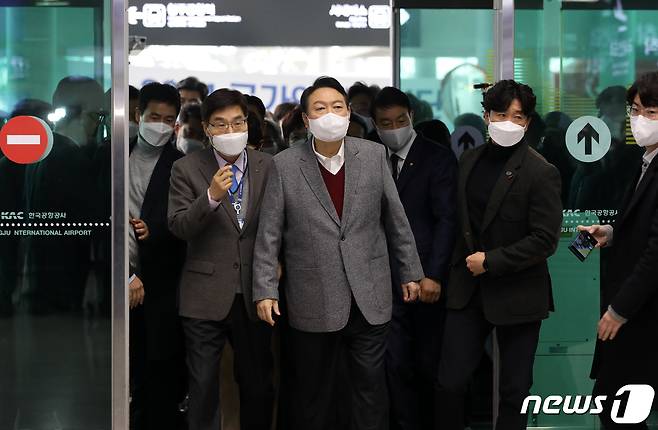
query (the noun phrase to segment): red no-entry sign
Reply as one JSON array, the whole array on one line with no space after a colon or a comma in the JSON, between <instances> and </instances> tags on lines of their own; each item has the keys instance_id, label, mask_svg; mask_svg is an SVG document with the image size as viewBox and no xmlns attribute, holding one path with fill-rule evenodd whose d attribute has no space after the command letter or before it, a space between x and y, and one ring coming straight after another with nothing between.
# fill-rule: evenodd
<instances>
[{"instance_id":1,"label":"red no-entry sign","mask_svg":"<svg viewBox=\"0 0 658 430\"><path fill-rule=\"evenodd\" d=\"M13 118L6 123L0 131L0 149L5 156L10 160L19 164L31 164L45 159L51 151L53 143L53 134L48 124L44 121L38 118L31 116L19 116Z\"/></svg>"}]
</instances>

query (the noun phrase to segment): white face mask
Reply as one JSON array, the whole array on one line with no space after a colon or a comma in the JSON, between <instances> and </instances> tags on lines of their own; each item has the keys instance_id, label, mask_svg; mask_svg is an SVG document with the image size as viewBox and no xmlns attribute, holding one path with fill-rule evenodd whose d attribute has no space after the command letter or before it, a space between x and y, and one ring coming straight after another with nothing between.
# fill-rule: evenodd
<instances>
[{"instance_id":1,"label":"white face mask","mask_svg":"<svg viewBox=\"0 0 658 430\"><path fill-rule=\"evenodd\" d=\"M496 122L490 121L488 128L489 134L492 140L497 144L503 147L512 147L521 141L525 133L525 128L510 121L504 121Z\"/></svg>"},{"instance_id":2,"label":"white face mask","mask_svg":"<svg viewBox=\"0 0 658 430\"><path fill-rule=\"evenodd\" d=\"M212 145L215 150L221 154L226 156L233 157L240 155L247 145L248 139L248 131L243 132L223 134L212 136Z\"/></svg>"},{"instance_id":3,"label":"white face mask","mask_svg":"<svg viewBox=\"0 0 658 430\"><path fill-rule=\"evenodd\" d=\"M178 150L185 154L188 154L204 148L204 145L202 141L195 139L182 137L182 131L177 138L177 143L176 145Z\"/></svg>"},{"instance_id":4,"label":"white face mask","mask_svg":"<svg viewBox=\"0 0 658 430\"><path fill-rule=\"evenodd\" d=\"M631 116L630 122L632 133L639 147L647 147L658 143L658 120L651 120L641 115L637 116Z\"/></svg>"},{"instance_id":5,"label":"white face mask","mask_svg":"<svg viewBox=\"0 0 658 430\"><path fill-rule=\"evenodd\" d=\"M401 128L390 130L384 130L377 128L377 132L379 136L382 141L391 151L396 152L403 148L409 142L413 135L413 128L410 124L406 126Z\"/></svg>"},{"instance_id":6,"label":"white face mask","mask_svg":"<svg viewBox=\"0 0 658 430\"><path fill-rule=\"evenodd\" d=\"M138 134L139 130L139 125L133 121L129 121L128 126L128 130L129 140L132 140Z\"/></svg>"},{"instance_id":7,"label":"white face mask","mask_svg":"<svg viewBox=\"0 0 658 430\"><path fill-rule=\"evenodd\" d=\"M149 122L142 120L139 125L139 134L143 140L152 146L159 147L166 145L170 139L174 131L173 127L161 122Z\"/></svg>"},{"instance_id":8,"label":"white face mask","mask_svg":"<svg viewBox=\"0 0 658 430\"><path fill-rule=\"evenodd\" d=\"M346 136L349 125L349 118L332 113L328 113L319 118L315 119L309 118L309 128L314 137L325 142L336 142L342 140Z\"/></svg>"}]
</instances>

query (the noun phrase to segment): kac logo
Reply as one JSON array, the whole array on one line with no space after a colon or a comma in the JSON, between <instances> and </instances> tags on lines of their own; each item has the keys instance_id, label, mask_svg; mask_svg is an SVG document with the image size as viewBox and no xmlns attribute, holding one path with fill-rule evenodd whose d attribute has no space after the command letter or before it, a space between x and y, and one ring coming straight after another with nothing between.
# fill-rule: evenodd
<instances>
[{"instance_id":1,"label":"kac logo","mask_svg":"<svg viewBox=\"0 0 658 430\"><path fill-rule=\"evenodd\" d=\"M4 211L0 212L0 219L5 220L23 220L24 218L23 212L9 212Z\"/></svg>"},{"instance_id":2,"label":"kac logo","mask_svg":"<svg viewBox=\"0 0 658 430\"><path fill-rule=\"evenodd\" d=\"M569 415L581 415L586 414L597 415L603 412L603 404L607 399L606 395L596 396L568 396L552 395L543 399L539 396L527 396L523 403L521 413L526 415L530 407L530 403L535 402L531 412L536 415L542 412L548 415L556 415L562 413ZM612 405L611 416L612 421L619 424L635 424L643 422L650 414L655 394L654 388L649 385L627 385L618 390Z\"/></svg>"}]
</instances>

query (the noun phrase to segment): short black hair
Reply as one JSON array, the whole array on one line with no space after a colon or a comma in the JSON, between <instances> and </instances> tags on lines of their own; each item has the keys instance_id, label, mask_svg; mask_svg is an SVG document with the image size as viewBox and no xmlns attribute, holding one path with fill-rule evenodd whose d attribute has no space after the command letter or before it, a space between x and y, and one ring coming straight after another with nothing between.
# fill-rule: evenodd
<instances>
[{"instance_id":1,"label":"short black hair","mask_svg":"<svg viewBox=\"0 0 658 430\"><path fill-rule=\"evenodd\" d=\"M263 128L264 126L264 122L254 116L247 117L248 133L248 143L253 146L259 150L262 147L264 134Z\"/></svg>"},{"instance_id":2,"label":"short black hair","mask_svg":"<svg viewBox=\"0 0 658 430\"><path fill-rule=\"evenodd\" d=\"M266 116L267 111L265 106L263 102L259 97L251 95L246 95L245 97L248 106L254 108L259 115L262 120L264 120Z\"/></svg>"},{"instance_id":3,"label":"short black hair","mask_svg":"<svg viewBox=\"0 0 658 430\"><path fill-rule=\"evenodd\" d=\"M232 106L236 106L240 107L245 117L249 117L249 112L245 96L239 91L226 88L216 90L212 93L203 101L201 109L202 111L202 120L209 123L210 118L215 111L225 109Z\"/></svg>"},{"instance_id":4,"label":"short black hair","mask_svg":"<svg viewBox=\"0 0 658 430\"><path fill-rule=\"evenodd\" d=\"M364 95L368 97L372 101L374 98L374 93L372 88L367 86L364 82L356 82L348 89L347 96L348 100L350 101L356 96L360 95Z\"/></svg>"},{"instance_id":5,"label":"short black hair","mask_svg":"<svg viewBox=\"0 0 658 430\"><path fill-rule=\"evenodd\" d=\"M636 95L639 95L641 103L645 107L658 107L658 71L654 72L649 72L640 76L628 90L626 99L629 106L633 104Z\"/></svg>"},{"instance_id":6,"label":"short black hair","mask_svg":"<svg viewBox=\"0 0 658 430\"><path fill-rule=\"evenodd\" d=\"M297 107L297 103L289 102L283 102L276 107L273 114L273 118L277 121L281 121L286 115Z\"/></svg>"},{"instance_id":7,"label":"short black hair","mask_svg":"<svg viewBox=\"0 0 658 430\"><path fill-rule=\"evenodd\" d=\"M406 107L411 114L412 110L411 105L408 95L394 87L389 86L382 89L374 100L371 109L371 115L373 119L376 118L375 114L377 109L387 109L395 106Z\"/></svg>"},{"instance_id":8,"label":"short black hair","mask_svg":"<svg viewBox=\"0 0 658 430\"><path fill-rule=\"evenodd\" d=\"M523 114L529 116L535 111L536 105L536 97L531 87L527 85L519 83L513 80L502 80L487 89L483 96L483 100L482 105L485 112L505 112L515 99L519 100Z\"/></svg>"},{"instance_id":9,"label":"short black hair","mask_svg":"<svg viewBox=\"0 0 658 430\"><path fill-rule=\"evenodd\" d=\"M132 100L139 99L140 91L135 87L131 85L129 85L129 100Z\"/></svg>"},{"instance_id":10,"label":"short black hair","mask_svg":"<svg viewBox=\"0 0 658 430\"><path fill-rule=\"evenodd\" d=\"M421 122L414 129L428 139L449 148L451 144L451 135L449 130L445 123L437 119L432 119L432 120Z\"/></svg>"},{"instance_id":11,"label":"short black hair","mask_svg":"<svg viewBox=\"0 0 658 430\"><path fill-rule=\"evenodd\" d=\"M595 103L596 107L600 110L603 106L610 105L614 106L619 105L623 106L626 100L627 91L624 86L611 86L604 89L597 97Z\"/></svg>"},{"instance_id":12,"label":"short black hair","mask_svg":"<svg viewBox=\"0 0 658 430\"><path fill-rule=\"evenodd\" d=\"M201 97L201 101L204 101L207 96L209 91L208 86L204 83L198 80L196 77L190 76L178 82L177 87L178 90L184 90L195 91L199 92Z\"/></svg>"},{"instance_id":13,"label":"short black hair","mask_svg":"<svg viewBox=\"0 0 658 430\"><path fill-rule=\"evenodd\" d=\"M303 112L308 113L308 104L310 96L317 90L321 88L331 88L337 91L342 94L345 99L346 104L348 100L347 94L343 86L334 78L326 76L321 76L315 80L313 84L305 89L301 95L300 104L302 108Z\"/></svg>"},{"instance_id":14,"label":"short black hair","mask_svg":"<svg viewBox=\"0 0 658 430\"><path fill-rule=\"evenodd\" d=\"M352 112L350 116L350 122L354 122L355 123L362 127L365 133L367 133L368 129L366 122L363 118L363 117L353 112Z\"/></svg>"},{"instance_id":15,"label":"short black hair","mask_svg":"<svg viewBox=\"0 0 658 430\"><path fill-rule=\"evenodd\" d=\"M174 107L177 115L179 114L181 107L180 97L176 88L168 84L163 84L156 82L152 82L142 87L139 94L139 110L142 115L146 110L149 103L153 101L166 103Z\"/></svg>"},{"instance_id":16,"label":"short black hair","mask_svg":"<svg viewBox=\"0 0 658 430\"><path fill-rule=\"evenodd\" d=\"M297 106L283 118L282 125L283 136L287 140L293 131L305 128L305 126L302 115L302 111L301 106Z\"/></svg>"},{"instance_id":17,"label":"short black hair","mask_svg":"<svg viewBox=\"0 0 658 430\"><path fill-rule=\"evenodd\" d=\"M181 111L179 116L181 124L186 124L192 119L196 119L200 121L202 120L201 108L201 104L197 103L188 103L181 107Z\"/></svg>"}]
</instances>

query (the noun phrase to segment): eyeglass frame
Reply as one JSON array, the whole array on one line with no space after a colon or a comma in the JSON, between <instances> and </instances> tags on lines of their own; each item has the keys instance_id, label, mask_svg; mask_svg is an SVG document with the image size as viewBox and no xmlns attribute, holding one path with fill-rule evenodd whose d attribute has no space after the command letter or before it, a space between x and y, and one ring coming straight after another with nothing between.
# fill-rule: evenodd
<instances>
[{"instance_id":1,"label":"eyeglass frame","mask_svg":"<svg viewBox=\"0 0 658 430\"><path fill-rule=\"evenodd\" d=\"M245 118L239 120L235 120L225 124L213 124L209 122L207 123L209 129L219 130L223 134L227 133L229 130L234 131L238 130L242 132L243 128L248 128L248 117L243 117ZM242 125L236 125L237 122L242 122Z\"/></svg>"}]
</instances>

